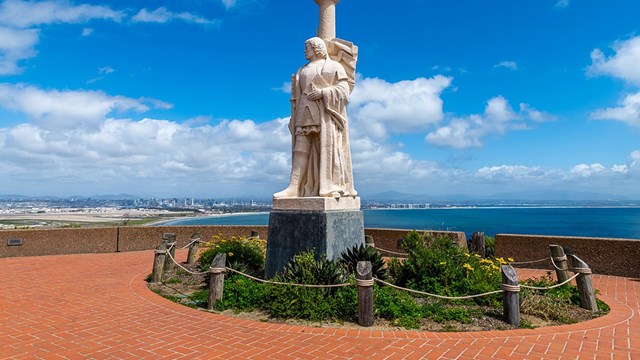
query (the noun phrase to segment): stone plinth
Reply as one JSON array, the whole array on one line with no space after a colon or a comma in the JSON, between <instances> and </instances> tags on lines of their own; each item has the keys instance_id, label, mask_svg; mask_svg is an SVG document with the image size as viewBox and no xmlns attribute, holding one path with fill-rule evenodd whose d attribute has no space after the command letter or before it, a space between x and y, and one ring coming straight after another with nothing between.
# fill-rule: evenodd
<instances>
[{"instance_id":1,"label":"stone plinth","mask_svg":"<svg viewBox=\"0 0 640 360\"><path fill-rule=\"evenodd\" d=\"M273 210L298 210L317 211L340 210L360 210L360 197L340 197L336 198L328 197L304 197L282 198L273 200Z\"/></svg>"},{"instance_id":2,"label":"stone plinth","mask_svg":"<svg viewBox=\"0 0 640 360\"><path fill-rule=\"evenodd\" d=\"M269 233L268 237L265 274L267 278L271 278L283 269L286 264L297 254L314 249L315 255L319 259L324 253L329 260L339 258L340 254L352 246L364 243L364 223L362 211L358 209L344 210L317 210L275 209L270 213L269 222ZM307 203L318 205L318 201L314 199Z\"/></svg>"}]
</instances>

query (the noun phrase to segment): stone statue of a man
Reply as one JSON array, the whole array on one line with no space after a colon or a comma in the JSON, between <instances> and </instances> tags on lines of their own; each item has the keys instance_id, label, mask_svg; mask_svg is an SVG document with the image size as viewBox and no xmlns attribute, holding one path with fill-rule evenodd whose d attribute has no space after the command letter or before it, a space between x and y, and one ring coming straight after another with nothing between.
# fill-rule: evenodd
<instances>
[{"instance_id":1,"label":"stone statue of a man","mask_svg":"<svg viewBox=\"0 0 640 360\"><path fill-rule=\"evenodd\" d=\"M353 181L351 155L349 146L346 107L351 90L348 81L348 76L343 66L329 57L325 41L317 36L306 41L305 55L309 62L299 69L292 82L292 112L289 126L292 136L292 168L289 186L284 190L273 195L276 198L322 196L331 197L356 196Z\"/></svg>"}]
</instances>

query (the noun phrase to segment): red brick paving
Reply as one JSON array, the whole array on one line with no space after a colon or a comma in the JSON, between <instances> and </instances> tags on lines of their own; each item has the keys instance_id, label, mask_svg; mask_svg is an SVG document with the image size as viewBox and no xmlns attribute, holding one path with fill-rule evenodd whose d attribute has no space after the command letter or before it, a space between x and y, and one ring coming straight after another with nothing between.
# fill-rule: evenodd
<instances>
[{"instance_id":1,"label":"red brick paving","mask_svg":"<svg viewBox=\"0 0 640 360\"><path fill-rule=\"evenodd\" d=\"M165 300L148 290L144 281L152 266L152 251L141 252L14 258L0 259L0 272L3 278L0 290L0 359L339 359L626 359L640 359L640 280L634 279L595 275L594 284L611 308L611 314L584 323L527 330L474 332L470 333L434 333L430 332L327 329L247 321L192 309ZM518 270L521 274L530 275L532 271ZM179 252L179 260L186 257L185 252Z\"/></svg>"}]
</instances>

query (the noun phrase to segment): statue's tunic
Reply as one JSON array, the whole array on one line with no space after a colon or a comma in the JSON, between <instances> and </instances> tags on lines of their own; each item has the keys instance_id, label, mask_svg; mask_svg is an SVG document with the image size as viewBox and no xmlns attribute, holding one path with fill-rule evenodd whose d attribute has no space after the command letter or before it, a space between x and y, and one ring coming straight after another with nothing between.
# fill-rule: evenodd
<instances>
[{"instance_id":1,"label":"statue's tunic","mask_svg":"<svg viewBox=\"0 0 640 360\"><path fill-rule=\"evenodd\" d=\"M293 97L295 104L289 126L293 136L293 151L301 151L300 146L296 148L296 135L306 135L311 144L307 169L301 175L298 192L298 196L356 196L353 182L352 167L348 136L346 109L350 92L347 75L342 65L332 59L322 59L310 63L299 69L295 77L293 87ZM311 101L307 99L307 94L316 89L322 91L322 99Z\"/></svg>"}]
</instances>

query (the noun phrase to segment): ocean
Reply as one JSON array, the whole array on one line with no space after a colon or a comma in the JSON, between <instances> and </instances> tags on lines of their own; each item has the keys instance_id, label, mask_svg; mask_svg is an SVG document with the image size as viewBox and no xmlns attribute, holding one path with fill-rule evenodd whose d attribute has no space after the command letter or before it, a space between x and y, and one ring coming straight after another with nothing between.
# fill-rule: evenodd
<instances>
[{"instance_id":1,"label":"ocean","mask_svg":"<svg viewBox=\"0 0 640 360\"><path fill-rule=\"evenodd\" d=\"M601 237L640 239L640 208L620 207L523 207L507 208L494 208L399 209L385 209L363 210L366 228L385 228L462 231L469 237L476 231L483 231L488 235L494 235L499 233L568 236ZM268 213L247 213L221 216L191 218L175 220L161 225L268 225Z\"/></svg>"}]
</instances>

